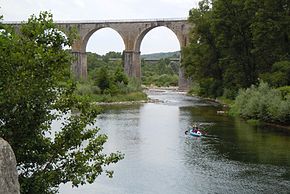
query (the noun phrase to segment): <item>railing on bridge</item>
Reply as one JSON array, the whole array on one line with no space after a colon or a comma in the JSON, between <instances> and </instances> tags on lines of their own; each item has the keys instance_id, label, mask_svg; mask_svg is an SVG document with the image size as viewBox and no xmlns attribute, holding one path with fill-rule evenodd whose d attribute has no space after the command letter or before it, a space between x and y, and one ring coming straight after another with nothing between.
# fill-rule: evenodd
<instances>
[{"instance_id":1,"label":"railing on bridge","mask_svg":"<svg viewBox=\"0 0 290 194\"><path fill-rule=\"evenodd\" d=\"M66 20L60 21L54 21L55 23L60 24L80 24L99 23L128 23L153 22L157 22L176 21L185 21L188 19L186 18L149 18L147 19L121 19L103 20L70 20L64 21ZM28 21L3 21L3 24L19 24L27 22Z\"/></svg>"}]
</instances>

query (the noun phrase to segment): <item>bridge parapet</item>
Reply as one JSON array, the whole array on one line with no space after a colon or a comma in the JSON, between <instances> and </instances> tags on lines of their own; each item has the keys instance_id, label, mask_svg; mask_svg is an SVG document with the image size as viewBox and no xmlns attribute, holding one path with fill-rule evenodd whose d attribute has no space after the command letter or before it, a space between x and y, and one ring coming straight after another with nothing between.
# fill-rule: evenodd
<instances>
[{"instance_id":1,"label":"bridge parapet","mask_svg":"<svg viewBox=\"0 0 290 194\"><path fill-rule=\"evenodd\" d=\"M172 21L187 21L187 18L151 18L147 19L121 19L103 20L58 20L54 21L54 23L59 24L93 24L110 23L135 23L150 22L161 21L159 22ZM26 21L3 21L4 24L19 24L26 23Z\"/></svg>"}]
</instances>

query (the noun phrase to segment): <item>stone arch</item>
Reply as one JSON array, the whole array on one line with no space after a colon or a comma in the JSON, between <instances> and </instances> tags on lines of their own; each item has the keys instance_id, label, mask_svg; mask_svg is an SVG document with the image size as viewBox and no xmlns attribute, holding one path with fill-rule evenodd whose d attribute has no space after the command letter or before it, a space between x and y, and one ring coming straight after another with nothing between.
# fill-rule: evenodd
<instances>
[{"instance_id":1,"label":"stone arch","mask_svg":"<svg viewBox=\"0 0 290 194\"><path fill-rule=\"evenodd\" d=\"M87 79L87 73L88 75L87 68L87 57L86 50L87 44L91 36L97 31L104 28L109 28L117 32L123 41L123 43L126 47L124 38L124 34L119 30L115 28L109 24L93 24L89 23L91 24L78 24L75 26L78 30L79 36L74 42L72 46L72 52L75 57L75 61L73 63L71 68L75 75L76 79Z\"/></svg>"},{"instance_id":2,"label":"stone arch","mask_svg":"<svg viewBox=\"0 0 290 194\"><path fill-rule=\"evenodd\" d=\"M167 25L157 25L155 26L151 26L147 28L146 28L142 31L141 32L138 36L135 42L134 46L134 50L138 52L140 52L140 50L141 44L144 38L147 34L150 31L156 28L161 27L165 27L170 30L175 34L177 39L178 39L180 47L181 50L182 44L182 40L181 42L179 35L178 37L178 33L177 33Z\"/></svg>"},{"instance_id":3,"label":"stone arch","mask_svg":"<svg viewBox=\"0 0 290 194\"><path fill-rule=\"evenodd\" d=\"M117 32L117 33L121 38L123 42L124 48L126 47L124 37L122 33L123 32L119 32L118 29L114 29L113 27L109 26L100 26L102 27L95 28L90 30L83 38L81 50L82 52L86 52L86 48L89 40L94 33L102 29L108 28L113 30L113 31Z\"/></svg>"},{"instance_id":4,"label":"stone arch","mask_svg":"<svg viewBox=\"0 0 290 194\"><path fill-rule=\"evenodd\" d=\"M135 50L134 59L134 69L136 69L138 73L139 77L141 77L141 67L140 50L141 44L143 39L149 31L157 27L161 27L162 26L166 27L173 32L176 36L179 42L180 48L181 51L184 46L186 46L188 39L188 26L186 26L184 22L180 23L179 22L175 23L169 22L165 22L161 21L163 22L150 23L152 24L148 26L149 27L145 26L142 31L141 29L136 39L134 45L134 52ZM179 69L179 79L178 83L180 91L181 90L187 90L188 88L189 83L185 75L184 69L181 66Z\"/></svg>"}]
</instances>

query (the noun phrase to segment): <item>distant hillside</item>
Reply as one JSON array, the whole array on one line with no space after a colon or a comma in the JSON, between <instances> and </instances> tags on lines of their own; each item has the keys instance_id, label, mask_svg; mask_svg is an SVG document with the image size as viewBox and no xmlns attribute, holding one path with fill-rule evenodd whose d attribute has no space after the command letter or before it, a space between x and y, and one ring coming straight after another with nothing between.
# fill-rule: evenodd
<instances>
[{"instance_id":1,"label":"distant hillside","mask_svg":"<svg viewBox=\"0 0 290 194\"><path fill-rule=\"evenodd\" d=\"M158 60L164 58L179 58L180 56L180 51L177 51L173 52L165 52L157 53L147 54L141 55L141 59L145 59L149 60L147 59L151 60L153 59Z\"/></svg>"}]
</instances>

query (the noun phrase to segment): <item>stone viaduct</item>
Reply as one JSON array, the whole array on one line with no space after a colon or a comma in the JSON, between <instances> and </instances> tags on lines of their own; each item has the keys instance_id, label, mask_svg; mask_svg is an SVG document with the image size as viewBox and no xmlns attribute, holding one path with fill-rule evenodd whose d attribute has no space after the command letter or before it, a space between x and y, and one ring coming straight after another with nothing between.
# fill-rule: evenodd
<instances>
[{"instance_id":1,"label":"stone viaduct","mask_svg":"<svg viewBox=\"0 0 290 194\"><path fill-rule=\"evenodd\" d=\"M191 26L187 21L186 18L181 19L156 19L134 20L123 20L101 21L68 21L56 22L61 29L65 32L75 28L78 34L78 38L74 42L72 46L72 51L76 58L75 62L72 66L72 69L75 74L77 78L83 79L87 79L87 64L86 47L89 40L93 33L100 29L105 28L110 28L116 31L120 35L124 42L125 48L123 52L124 68L125 73L130 77L134 77L141 78L141 66L140 49L141 43L146 34L151 30L157 27L162 26L166 27L173 31L179 41L180 49L188 44L189 38L189 33ZM179 89L186 90L188 86L188 80L185 78L183 69L180 67L179 74Z\"/></svg>"}]
</instances>

